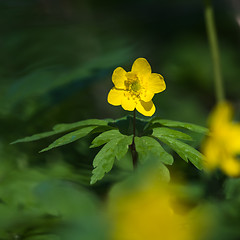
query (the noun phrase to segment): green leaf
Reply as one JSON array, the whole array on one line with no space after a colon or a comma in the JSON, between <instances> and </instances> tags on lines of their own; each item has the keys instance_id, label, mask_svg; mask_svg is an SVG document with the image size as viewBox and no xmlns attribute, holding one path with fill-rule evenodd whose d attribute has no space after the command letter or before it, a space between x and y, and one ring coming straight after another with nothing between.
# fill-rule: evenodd
<instances>
[{"instance_id":1,"label":"green leaf","mask_svg":"<svg viewBox=\"0 0 240 240\"><path fill-rule=\"evenodd\" d=\"M97 127L98 126L91 126L83 128L82 128L73 132L69 133L58 139L51 144L46 148L40 151L40 152L44 152L49 150L53 148L68 144L77 140L84 137L84 136L88 135L91 131Z\"/></svg>"},{"instance_id":2,"label":"green leaf","mask_svg":"<svg viewBox=\"0 0 240 240\"><path fill-rule=\"evenodd\" d=\"M40 234L38 235L30 236L30 238L27 237L26 240L30 239L33 240L60 240L59 236L53 234L49 234L45 235Z\"/></svg>"},{"instance_id":3,"label":"green leaf","mask_svg":"<svg viewBox=\"0 0 240 240\"><path fill-rule=\"evenodd\" d=\"M85 120L74 123L64 124L58 124L53 127L53 130L59 132L59 131L63 132L64 131L68 131L72 130L76 128L88 126L107 126L110 119L101 120L97 119L87 119L89 120Z\"/></svg>"},{"instance_id":4,"label":"green leaf","mask_svg":"<svg viewBox=\"0 0 240 240\"><path fill-rule=\"evenodd\" d=\"M152 124L158 123L164 126L169 127L183 128L196 132L206 134L208 133L208 129L204 127L195 124L189 123L176 121L163 119L155 118L154 117L151 121Z\"/></svg>"},{"instance_id":5,"label":"green leaf","mask_svg":"<svg viewBox=\"0 0 240 240\"><path fill-rule=\"evenodd\" d=\"M101 149L95 157L93 162L94 170L92 171L93 175L92 175L90 184L93 184L100 180L104 177L105 173L109 172L112 168L114 163L115 157L115 153L118 142L122 139L120 138L117 138L113 139L104 145L102 149Z\"/></svg>"},{"instance_id":6,"label":"green leaf","mask_svg":"<svg viewBox=\"0 0 240 240\"><path fill-rule=\"evenodd\" d=\"M108 126L97 126L96 128L92 130L91 134L100 133L115 129L114 127Z\"/></svg>"},{"instance_id":7,"label":"green leaf","mask_svg":"<svg viewBox=\"0 0 240 240\"><path fill-rule=\"evenodd\" d=\"M240 199L240 179L238 178L229 178L231 179L227 179L224 184L224 190L226 198L226 199L231 200L238 201L239 203Z\"/></svg>"},{"instance_id":8,"label":"green leaf","mask_svg":"<svg viewBox=\"0 0 240 240\"><path fill-rule=\"evenodd\" d=\"M54 126L52 131L36 134L17 140L11 143L12 144L18 143L25 142L35 141L41 139L51 136L61 133L67 132L75 129L84 127L89 126L107 126L110 119L101 120L95 119L88 119L90 120L85 120L74 123L64 124L59 124Z\"/></svg>"},{"instance_id":9,"label":"green leaf","mask_svg":"<svg viewBox=\"0 0 240 240\"><path fill-rule=\"evenodd\" d=\"M45 138L51 136L58 134L60 132L54 131L48 131L50 132L46 132L32 135L33 136L24 137L26 138L19 139L11 143L12 144L14 144L24 142L29 142L34 141Z\"/></svg>"},{"instance_id":10,"label":"green leaf","mask_svg":"<svg viewBox=\"0 0 240 240\"><path fill-rule=\"evenodd\" d=\"M161 127L157 128L154 128L153 131L153 135L157 137L166 136L166 137L170 137L178 139L188 140L192 140L191 136L188 135L179 131L174 130L169 128Z\"/></svg>"},{"instance_id":11,"label":"green leaf","mask_svg":"<svg viewBox=\"0 0 240 240\"><path fill-rule=\"evenodd\" d=\"M157 169L156 169L158 172L161 180L169 182L170 180L170 174L168 168L163 164L159 162L157 166Z\"/></svg>"},{"instance_id":12,"label":"green leaf","mask_svg":"<svg viewBox=\"0 0 240 240\"><path fill-rule=\"evenodd\" d=\"M114 127L118 129L119 129L120 132L126 135L131 135L133 131L133 116L129 115L128 116L118 119L117 119L114 121L109 122L109 125ZM135 129L136 135L141 136L143 135L143 132L144 128L148 122L148 121L138 118L136 118L135 121Z\"/></svg>"},{"instance_id":13,"label":"green leaf","mask_svg":"<svg viewBox=\"0 0 240 240\"><path fill-rule=\"evenodd\" d=\"M125 117L118 119L115 120L110 122L109 125L114 127L118 129L119 129L120 132L126 135L130 135L133 131L132 120L132 116L125 116Z\"/></svg>"},{"instance_id":14,"label":"green leaf","mask_svg":"<svg viewBox=\"0 0 240 240\"><path fill-rule=\"evenodd\" d=\"M117 138L123 136L119 131L120 130L113 130L107 131L103 133L98 136L92 141L92 145L89 147L92 148L97 147L102 145L106 143L115 138Z\"/></svg>"},{"instance_id":15,"label":"green leaf","mask_svg":"<svg viewBox=\"0 0 240 240\"><path fill-rule=\"evenodd\" d=\"M204 156L198 151L194 148L185 143L182 142L173 138L164 136L158 137L153 135L153 136L158 138L158 139L166 144L172 148L181 158L187 162L188 162L189 159L191 163L196 167L201 170L203 168L202 163Z\"/></svg>"},{"instance_id":16,"label":"green leaf","mask_svg":"<svg viewBox=\"0 0 240 240\"><path fill-rule=\"evenodd\" d=\"M93 175L92 175L90 184L93 184L104 177L105 173L109 172L112 168L116 157L120 161L126 154L128 152L129 146L132 142L132 140L133 136L129 136L120 134L121 135L116 134L119 136L108 141L98 153L94 159L93 164L93 165L95 169L92 171Z\"/></svg>"},{"instance_id":17,"label":"green leaf","mask_svg":"<svg viewBox=\"0 0 240 240\"><path fill-rule=\"evenodd\" d=\"M116 151L115 153L117 160L121 160L127 153L129 148L129 145L131 145L133 140L133 135L129 136L127 136L125 135L118 143L117 148L116 146Z\"/></svg>"},{"instance_id":18,"label":"green leaf","mask_svg":"<svg viewBox=\"0 0 240 240\"><path fill-rule=\"evenodd\" d=\"M136 148L140 162L144 162L147 160L155 159L162 162L162 163L169 164L171 165L173 162L173 157L163 149L159 142L153 138L146 136L142 137L135 137L135 142Z\"/></svg>"}]
</instances>

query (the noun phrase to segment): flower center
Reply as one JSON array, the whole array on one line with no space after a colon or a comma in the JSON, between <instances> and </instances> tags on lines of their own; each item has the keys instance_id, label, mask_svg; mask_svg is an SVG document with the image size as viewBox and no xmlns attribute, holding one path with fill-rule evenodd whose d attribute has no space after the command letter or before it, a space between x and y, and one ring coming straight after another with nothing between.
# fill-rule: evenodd
<instances>
[{"instance_id":1,"label":"flower center","mask_svg":"<svg viewBox=\"0 0 240 240\"><path fill-rule=\"evenodd\" d=\"M141 84L140 86L139 80L137 80L133 82L132 81L131 90L135 92L139 92L140 88L141 90Z\"/></svg>"},{"instance_id":2,"label":"flower center","mask_svg":"<svg viewBox=\"0 0 240 240\"><path fill-rule=\"evenodd\" d=\"M139 92L141 88L141 85L139 80L136 74L130 72L128 73L127 74L127 79L124 83L128 92L129 90L132 94L137 95Z\"/></svg>"}]
</instances>

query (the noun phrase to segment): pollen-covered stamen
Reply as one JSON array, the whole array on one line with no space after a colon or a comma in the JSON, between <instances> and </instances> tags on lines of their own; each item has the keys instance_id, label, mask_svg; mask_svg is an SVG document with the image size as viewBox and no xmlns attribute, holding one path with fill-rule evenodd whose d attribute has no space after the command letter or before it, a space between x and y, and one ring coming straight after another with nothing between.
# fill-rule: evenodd
<instances>
[{"instance_id":1,"label":"pollen-covered stamen","mask_svg":"<svg viewBox=\"0 0 240 240\"><path fill-rule=\"evenodd\" d=\"M139 96L141 88L142 88L141 85L140 81L137 76L136 74L129 72L126 75L127 79L124 83L126 87L126 90L130 92L131 94L132 95L136 97Z\"/></svg>"},{"instance_id":2,"label":"pollen-covered stamen","mask_svg":"<svg viewBox=\"0 0 240 240\"><path fill-rule=\"evenodd\" d=\"M139 80L135 80L137 81L133 81L131 86L131 90L135 92L139 92L141 88L141 86Z\"/></svg>"}]
</instances>

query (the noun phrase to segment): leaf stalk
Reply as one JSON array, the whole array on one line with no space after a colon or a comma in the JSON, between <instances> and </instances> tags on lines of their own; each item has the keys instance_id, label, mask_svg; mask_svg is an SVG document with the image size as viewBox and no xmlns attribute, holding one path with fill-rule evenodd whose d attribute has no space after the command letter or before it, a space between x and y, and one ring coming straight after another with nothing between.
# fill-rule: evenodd
<instances>
[{"instance_id":1,"label":"leaf stalk","mask_svg":"<svg viewBox=\"0 0 240 240\"><path fill-rule=\"evenodd\" d=\"M225 101L224 100L225 96L224 95L224 90L222 76L221 71L220 60L217 35L215 23L214 18L214 14L212 4L212 0L205 0L205 18L207 33L212 56L213 66L214 75L215 89L216 98L217 102Z\"/></svg>"},{"instance_id":2,"label":"leaf stalk","mask_svg":"<svg viewBox=\"0 0 240 240\"><path fill-rule=\"evenodd\" d=\"M133 164L133 168L136 168L137 166L137 161L138 157L135 144L136 128L136 109L134 109L133 114L133 140L131 145L130 146L132 157Z\"/></svg>"}]
</instances>

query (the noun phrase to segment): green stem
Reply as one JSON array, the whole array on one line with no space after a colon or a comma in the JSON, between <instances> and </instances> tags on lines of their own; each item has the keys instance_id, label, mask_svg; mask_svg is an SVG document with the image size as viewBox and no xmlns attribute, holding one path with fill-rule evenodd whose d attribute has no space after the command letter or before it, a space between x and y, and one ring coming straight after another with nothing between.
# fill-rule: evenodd
<instances>
[{"instance_id":1,"label":"green stem","mask_svg":"<svg viewBox=\"0 0 240 240\"><path fill-rule=\"evenodd\" d=\"M130 146L132 156L133 166L135 169L137 165L137 153L135 145L135 141L134 141L136 134L136 109L134 109L133 116L133 140L131 145Z\"/></svg>"},{"instance_id":2,"label":"green stem","mask_svg":"<svg viewBox=\"0 0 240 240\"><path fill-rule=\"evenodd\" d=\"M224 100L224 91L222 77L221 72L220 61L218 45L216 30L214 19L214 16L212 4L212 0L205 0L205 17L207 32L208 37L211 50L212 59L213 63L214 77L215 85L215 89L217 102L220 102Z\"/></svg>"}]
</instances>

